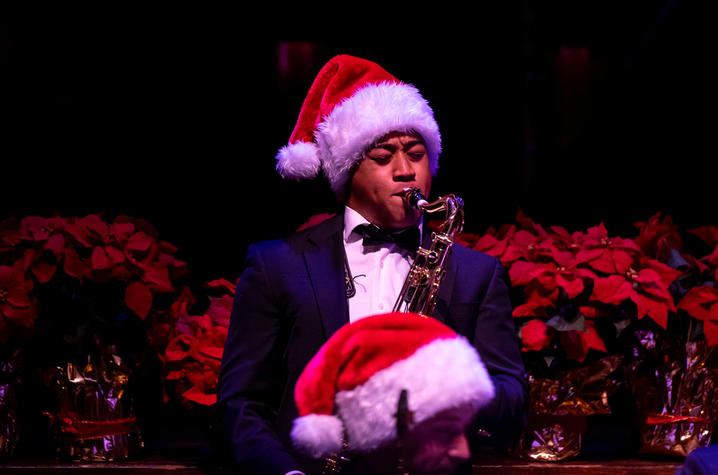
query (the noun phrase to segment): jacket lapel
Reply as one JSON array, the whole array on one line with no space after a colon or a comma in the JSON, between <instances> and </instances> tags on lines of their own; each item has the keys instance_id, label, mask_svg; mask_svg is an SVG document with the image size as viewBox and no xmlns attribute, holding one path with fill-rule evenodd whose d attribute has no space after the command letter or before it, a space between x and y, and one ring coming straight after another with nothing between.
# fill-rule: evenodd
<instances>
[{"instance_id":1,"label":"jacket lapel","mask_svg":"<svg viewBox=\"0 0 718 475\"><path fill-rule=\"evenodd\" d=\"M342 326L349 322L348 308L344 278L344 251L342 238L343 216L339 215L315 227L307 237L308 245L304 252L304 257L323 327L325 340L327 339Z\"/></svg>"}]
</instances>

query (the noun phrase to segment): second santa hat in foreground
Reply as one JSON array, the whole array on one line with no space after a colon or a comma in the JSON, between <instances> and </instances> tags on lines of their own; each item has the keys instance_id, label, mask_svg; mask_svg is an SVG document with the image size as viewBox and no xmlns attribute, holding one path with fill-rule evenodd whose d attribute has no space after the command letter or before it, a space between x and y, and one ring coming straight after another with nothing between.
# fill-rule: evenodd
<instances>
[{"instance_id":1,"label":"second santa hat in foreground","mask_svg":"<svg viewBox=\"0 0 718 475\"><path fill-rule=\"evenodd\" d=\"M295 420L291 436L295 447L316 458L339 452L345 434L351 451L368 452L396 440L397 404L402 390L408 390L409 409L413 414L413 423L418 424L448 409L461 406L475 411L487 404L494 397L494 389L490 378L476 351L467 340L439 321L415 314L394 313L369 317L344 326L329 339L307 366L298 381L295 390L295 399L300 417Z\"/></svg>"}]
</instances>

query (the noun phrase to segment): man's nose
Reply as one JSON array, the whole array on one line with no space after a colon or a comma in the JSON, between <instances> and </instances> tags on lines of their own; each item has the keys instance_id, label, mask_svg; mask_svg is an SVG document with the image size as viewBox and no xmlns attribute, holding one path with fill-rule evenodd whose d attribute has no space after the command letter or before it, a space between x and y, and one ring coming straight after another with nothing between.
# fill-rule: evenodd
<instances>
[{"instance_id":1,"label":"man's nose","mask_svg":"<svg viewBox=\"0 0 718 475\"><path fill-rule=\"evenodd\" d=\"M463 435L458 436L452 440L448 453L449 457L456 459L469 460L470 456L470 450L468 442L465 436Z\"/></svg>"},{"instance_id":2,"label":"man's nose","mask_svg":"<svg viewBox=\"0 0 718 475\"><path fill-rule=\"evenodd\" d=\"M399 152L395 157L394 162L394 177L395 181L413 181L415 178L415 172L411 161L409 156L403 152Z\"/></svg>"}]
</instances>

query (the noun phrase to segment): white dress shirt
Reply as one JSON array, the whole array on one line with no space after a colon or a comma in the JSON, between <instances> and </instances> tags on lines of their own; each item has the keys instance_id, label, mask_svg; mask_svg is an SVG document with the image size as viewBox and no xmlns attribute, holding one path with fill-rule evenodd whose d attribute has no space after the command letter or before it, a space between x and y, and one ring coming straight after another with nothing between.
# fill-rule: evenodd
<instances>
[{"instance_id":1,"label":"white dress shirt","mask_svg":"<svg viewBox=\"0 0 718 475\"><path fill-rule=\"evenodd\" d=\"M353 230L359 225L371 223L360 214L347 206L345 210L343 239L350 273L357 293L348 299L350 323L356 321L364 317L372 315L391 312L410 269L413 256L410 252L392 243L364 247L362 243L362 235Z\"/></svg>"}]
</instances>

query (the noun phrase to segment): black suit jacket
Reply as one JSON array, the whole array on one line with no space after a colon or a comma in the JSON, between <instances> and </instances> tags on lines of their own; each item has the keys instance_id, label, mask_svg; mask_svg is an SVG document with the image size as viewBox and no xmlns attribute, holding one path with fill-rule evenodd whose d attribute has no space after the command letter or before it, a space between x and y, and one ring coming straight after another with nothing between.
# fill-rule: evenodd
<instances>
[{"instance_id":1,"label":"black suit jacket","mask_svg":"<svg viewBox=\"0 0 718 475\"><path fill-rule=\"evenodd\" d=\"M334 332L349 321L344 279L343 215L339 215L311 228L281 240L265 242L250 246L247 255L247 264L238 284L222 363L214 425L217 446L230 463L248 473L283 473L303 467L311 474L312 467L292 450L289 435L293 421L297 416L293 393L296 382L307 363ZM503 266L494 258L456 244L447 263L447 272L440 289L434 316L473 342L494 382L496 395L492 403L477 414L476 427L486 430L499 440L508 440L518 435L525 425L528 412L528 392L517 342ZM425 233L425 245L431 233Z\"/></svg>"}]
</instances>

